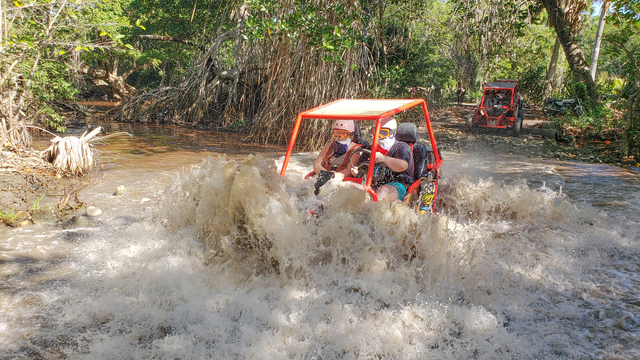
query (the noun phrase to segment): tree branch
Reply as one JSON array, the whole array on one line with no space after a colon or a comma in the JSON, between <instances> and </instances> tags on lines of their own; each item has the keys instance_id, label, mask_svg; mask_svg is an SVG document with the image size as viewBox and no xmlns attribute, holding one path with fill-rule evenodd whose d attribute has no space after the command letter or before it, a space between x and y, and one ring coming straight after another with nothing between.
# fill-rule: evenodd
<instances>
[{"instance_id":1,"label":"tree branch","mask_svg":"<svg viewBox=\"0 0 640 360\"><path fill-rule=\"evenodd\" d=\"M187 40L182 39L173 37L166 36L150 35L139 35L140 40L141 39L152 40L165 41L169 41L181 43L187 45L198 48L199 50L204 51L207 49L204 45L200 45Z\"/></svg>"}]
</instances>

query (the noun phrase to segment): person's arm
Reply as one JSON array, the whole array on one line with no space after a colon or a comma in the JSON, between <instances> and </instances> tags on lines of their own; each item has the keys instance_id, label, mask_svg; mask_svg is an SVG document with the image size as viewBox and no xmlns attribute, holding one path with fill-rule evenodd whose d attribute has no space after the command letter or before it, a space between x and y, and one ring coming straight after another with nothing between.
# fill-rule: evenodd
<instances>
[{"instance_id":1,"label":"person's arm","mask_svg":"<svg viewBox=\"0 0 640 360\"><path fill-rule=\"evenodd\" d=\"M378 151L376 154L376 163L382 162L390 169L395 172L402 172L406 170L409 166L408 162L404 160L399 158L395 158L388 156L384 155Z\"/></svg>"},{"instance_id":2,"label":"person's arm","mask_svg":"<svg viewBox=\"0 0 640 360\"><path fill-rule=\"evenodd\" d=\"M330 144L331 146L332 141L329 141L320 152L313 164L313 171L317 174L319 174L321 170L322 171L328 171L328 170L324 168L323 164L329 150Z\"/></svg>"},{"instance_id":3,"label":"person's arm","mask_svg":"<svg viewBox=\"0 0 640 360\"><path fill-rule=\"evenodd\" d=\"M358 170L357 165L352 168L347 164L348 166L344 169L339 172L346 176L351 177L356 175ZM361 154L359 153L352 154L354 153L351 154L353 164L358 164L359 159Z\"/></svg>"}]
</instances>

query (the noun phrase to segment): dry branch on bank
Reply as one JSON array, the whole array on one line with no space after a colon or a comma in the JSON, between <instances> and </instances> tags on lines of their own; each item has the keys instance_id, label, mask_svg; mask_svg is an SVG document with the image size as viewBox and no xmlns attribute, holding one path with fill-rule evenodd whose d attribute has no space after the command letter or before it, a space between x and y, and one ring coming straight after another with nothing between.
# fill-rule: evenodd
<instances>
[{"instance_id":1,"label":"dry branch on bank","mask_svg":"<svg viewBox=\"0 0 640 360\"><path fill-rule=\"evenodd\" d=\"M28 150L21 150L15 148L10 151L9 150L3 151L0 157L0 172L14 172L18 173L25 172L36 172L54 175L54 174L58 173L52 164L42 159L40 151Z\"/></svg>"},{"instance_id":2,"label":"dry branch on bank","mask_svg":"<svg viewBox=\"0 0 640 360\"><path fill-rule=\"evenodd\" d=\"M66 174L78 176L85 175L90 172L93 166L93 158L90 144L95 141L121 135L132 135L125 133L117 133L98 138L95 137L101 132L102 127L97 127L88 133L86 132L79 138L74 136L70 136L62 138L57 136L51 140L52 143L50 147L42 153L42 158L53 165L56 169Z\"/></svg>"},{"instance_id":3,"label":"dry branch on bank","mask_svg":"<svg viewBox=\"0 0 640 360\"><path fill-rule=\"evenodd\" d=\"M96 136L101 131L101 127L97 127L87 135L86 132L79 138L74 136L70 136L62 138L58 137L51 139L52 143L48 149L43 152L43 158L54 165L58 169L64 172L74 175L83 175L87 173L92 169L93 163L93 159L89 143L89 140Z\"/></svg>"}]
</instances>

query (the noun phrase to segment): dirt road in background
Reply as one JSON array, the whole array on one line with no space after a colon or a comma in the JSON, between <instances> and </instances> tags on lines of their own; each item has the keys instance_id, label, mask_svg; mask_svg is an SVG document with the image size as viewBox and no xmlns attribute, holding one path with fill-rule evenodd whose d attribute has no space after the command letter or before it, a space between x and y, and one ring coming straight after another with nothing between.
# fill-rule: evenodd
<instances>
[{"instance_id":1,"label":"dirt road in background","mask_svg":"<svg viewBox=\"0 0 640 360\"><path fill-rule=\"evenodd\" d=\"M462 104L432 111L430 115L438 145L442 150L462 152L487 151L502 154L509 154L568 161L578 161L592 163L602 163L636 170L638 166L638 159L625 158L619 150L623 141L616 133L600 134L591 129L581 131L560 127L558 133L560 137L553 137L553 131L542 131L549 127L550 119L537 109L525 108L525 115L522 132L519 137L511 136L506 130L490 129L471 130L467 124L467 120L474 114L477 104Z\"/></svg>"}]
</instances>

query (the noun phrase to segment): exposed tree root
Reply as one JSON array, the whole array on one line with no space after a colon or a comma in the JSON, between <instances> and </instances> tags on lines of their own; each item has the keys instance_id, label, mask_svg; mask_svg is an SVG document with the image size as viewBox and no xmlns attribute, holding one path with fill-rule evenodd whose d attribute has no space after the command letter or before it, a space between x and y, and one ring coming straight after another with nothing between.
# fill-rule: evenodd
<instances>
[{"instance_id":1,"label":"exposed tree root","mask_svg":"<svg viewBox=\"0 0 640 360\"><path fill-rule=\"evenodd\" d=\"M238 17L238 28L231 31L221 30L210 38L206 49L178 83L146 93L138 94L123 106L116 119L122 121L171 123L202 128L238 128L246 130L249 141L268 143L285 143L289 140L292 124L298 112L341 98L355 98L367 95L367 77L370 73L371 55L365 47L357 46L331 53L319 48L303 32L295 37L275 35L268 38L251 40L241 37L243 20ZM300 148L315 148L325 143L329 137L330 122L324 121L305 122L298 135ZM227 16L243 16L245 11L229 8ZM328 18L335 15L328 12L324 15Z\"/></svg>"}]
</instances>

